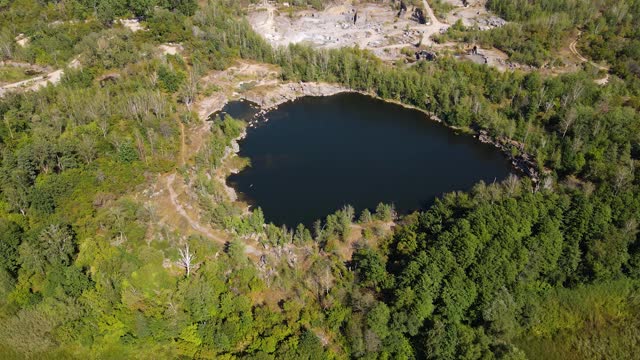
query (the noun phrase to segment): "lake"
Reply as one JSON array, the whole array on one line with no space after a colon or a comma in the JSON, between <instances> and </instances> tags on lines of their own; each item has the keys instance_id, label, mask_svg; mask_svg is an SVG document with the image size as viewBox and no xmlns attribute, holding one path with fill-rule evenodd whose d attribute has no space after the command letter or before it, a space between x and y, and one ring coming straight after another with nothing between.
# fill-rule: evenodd
<instances>
[{"instance_id":1,"label":"lake","mask_svg":"<svg viewBox=\"0 0 640 360\"><path fill-rule=\"evenodd\" d=\"M512 170L508 160L493 146L481 143L469 135L458 135L451 129L431 120L422 112L356 93L345 93L327 97L305 97L282 105L263 116L267 121L248 129L246 138L240 142L240 156L251 158L251 166L228 178L228 184L236 189L243 200L263 209L267 221L292 226L302 223L307 226L350 203L358 213L366 208L374 209L379 202L393 203L400 214L426 208L444 193L459 190L468 190L479 181L491 182L504 180ZM222 110L237 118L249 120L257 113L254 107L244 102L230 104Z\"/></svg>"}]
</instances>

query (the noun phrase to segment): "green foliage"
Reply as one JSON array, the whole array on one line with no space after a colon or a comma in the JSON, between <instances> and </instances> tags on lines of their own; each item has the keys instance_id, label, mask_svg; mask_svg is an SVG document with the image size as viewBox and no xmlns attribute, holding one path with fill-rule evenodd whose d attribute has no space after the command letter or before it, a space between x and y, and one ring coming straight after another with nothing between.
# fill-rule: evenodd
<instances>
[{"instance_id":1,"label":"green foliage","mask_svg":"<svg viewBox=\"0 0 640 360\"><path fill-rule=\"evenodd\" d=\"M246 19L240 17L243 11L239 2L230 0L213 1L209 6L197 12L193 17L193 23L203 31L203 35L190 39L189 46L192 51L194 59L215 69L223 69L230 65L230 59L237 57L252 59L260 61L269 61L273 55L273 51L263 38L254 32Z\"/></svg>"},{"instance_id":2,"label":"green foliage","mask_svg":"<svg viewBox=\"0 0 640 360\"><path fill-rule=\"evenodd\" d=\"M161 66L158 72L158 79L160 82L163 89L171 93L175 93L179 89L185 78L185 75L181 72L177 72L171 70L165 66Z\"/></svg>"},{"instance_id":3,"label":"green foliage","mask_svg":"<svg viewBox=\"0 0 640 360\"><path fill-rule=\"evenodd\" d=\"M638 299L636 295L638 283L626 281L615 281L613 282L582 286L572 290L566 289L555 290L533 301L532 308L528 312L533 324L530 331L520 336L515 342L525 350L530 359L556 358L577 359L606 357L627 358L637 351L638 333L631 330L637 328L639 320L638 315Z\"/></svg>"},{"instance_id":4,"label":"green foliage","mask_svg":"<svg viewBox=\"0 0 640 360\"><path fill-rule=\"evenodd\" d=\"M135 148L129 141L124 141L118 148L118 157L119 161L123 162L128 163L138 160L139 158Z\"/></svg>"},{"instance_id":5,"label":"green foliage","mask_svg":"<svg viewBox=\"0 0 640 360\"><path fill-rule=\"evenodd\" d=\"M165 42L181 42L188 39L190 30L187 25L185 16L181 14L162 9L156 9L152 17L147 20L150 28L150 34L155 40Z\"/></svg>"},{"instance_id":6,"label":"green foliage","mask_svg":"<svg viewBox=\"0 0 640 360\"><path fill-rule=\"evenodd\" d=\"M22 236L22 228L17 224L9 220L0 219L0 268L6 271L13 272L17 270L18 260L19 260L18 251L18 247L20 244Z\"/></svg>"},{"instance_id":7,"label":"green foliage","mask_svg":"<svg viewBox=\"0 0 640 360\"><path fill-rule=\"evenodd\" d=\"M198 5L196 0L176 0L174 1L169 1L168 7L170 10L177 11L184 15L189 16L195 15L194 14L197 9Z\"/></svg>"},{"instance_id":8,"label":"green foliage","mask_svg":"<svg viewBox=\"0 0 640 360\"><path fill-rule=\"evenodd\" d=\"M388 204L379 203L376 208L375 217L378 220L387 222L393 220L394 214L393 206Z\"/></svg>"},{"instance_id":9,"label":"green foliage","mask_svg":"<svg viewBox=\"0 0 640 360\"><path fill-rule=\"evenodd\" d=\"M622 272L627 263L628 241L635 237L635 231L622 236L616 226L630 220L626 215L616 220L611 217L613 203L605 190L589 198L590 215L569 206L572 201L584 203L585 199L578 193L555 194L546 192L524 192L519 196L507 195L505 187L501 200L489 200L485 189L479 188L472 198L463 194L446 196L427 212L409 220L396 233L389 253L388 274L380 271L382 261L367 250L353 255L366 266L360 274L360 282L364 285L372 284L371 273L380 279L395 273L392 306L395 311L392 316L398 329L415 339L427 339L426 352L442 357L458 357L488 341L513 343L509 347L492 350L513 354L521 344L537 343L540 337L552 336L536 326L541 322L532 318L538 304L547 304L544 298L551 288L573 294L576 290L564 287L566 283L582 281L596 283L625 277ZM597 255L605 243L611 247L606 258ZM632 213L638 210L638 199L634 196ZM472 351L478 353L489 351L485 345ZM577 225L581 218L592 226ZM478 324L470 329L463 324ZM566 267L570 263L583 265ZM530 340L520 342L523 336ZM598 239L611 238L608 242ZM585 326L581 319L578 326ZM426 239L416 242L416 238Z\"/></svg>"},{"instance_id":10,"label":"green foliage","mask_svg":"<svg viewBox=\"0 0 640 360\"><path fill-rule=\"evenodd\" d=\"M198 9L196 1L68 1L59 4L24 0L0 3L0 36L1 58L63 66L79 55L82 69L67 69L60 85L22 94L8 94L0 100L0 351L10 357L50 358L249 358L253 359L414 358L625 358L638 353L640 254L637 224L640 205L636 167L639 150L637 19L638 2L593 2L489 0L488 6L513 23L481 34L456 23L445 35L503 48L515 60L539 65L553 60L553 51L581 26L580 52L612 64L611 86L598 86L588 70L549 78L536 73L502 72L446 57L409 67L391 66L360 49L315 50L302 44L274 50L241 18L246 1L216 0ZM186 184L193 189L204 218L236 238L224 246L201 236L173 233L156 210L143 204L140 186L175 168L181 142L178 127L189 109L178 101L192 67L223 69L238 58L279 64L284 80L332 82L418 107L438 116L445 124L485 131L514 155L535 154L538 170L548 168L555 183L510 180L503 184L477 184L471 192L445 195L426 211L398 218L392 205L378 204L374 214L365 209L354 226L354 208L348 205L315 224L313 235L303 224L291 229L268 224L260 207L250 212L229 201L223 187L206 175L219 169L232 141L243 133L245 124L229 117L215 119ZM152 60L153 48L162 42L182 42L185 53ZM137 16L149 30L134 33L114 23L115 18ZM13 44L18 29L30 37L30 46L21 49ZM178 261L184 261L184 245L189 244L191 272L187 278ZM327 1L295 1L292 5L323 7ZM391 224L388 239L379 234Z\"/></svg>"},{"instance_id":11,"label":"green foliage","mask_svg":"<svg viewBox=\"0 0 640 360\"><path fill-rule=\"evenodd\" d=\"M385 287L389 285L389 278L387 275L385 267L386 265L385 261L379 253L369 248L363 248L354 253L353 257L353 261L357 269L357 273L361 282L364 286L377 287Z\"/></svg>"},{"instance_id":12,"label":"green foliage","mask_svg":"<svg viewBox=\"0 0 640 360\"><path fill-rule=\"evenodd\" d=\"M300 336L300 340L297 347L296 352L296 358L300 359L317 360L325 359L326 357L322 344L319 338L311 331L307 330Z\"/></svg>"},{"instance_id":13,"label":"green foliage","mask_svg":"<svg viewBox=\"0 0 640 360\"><path fill-rule=\"evenodd\" d=\"M76 52L83 54L83 62L90 67L101 67L105 69L112 69L121 68L140 59L139 54L139 43L134 41L132 33L124 29L114 29L105 30L87 35L76 47Z\"/></svg>"},{"instance_id":14,"label":"green foliage","mask_svg":"<svg viewBox=\"0 0 640 360\"><path fill-rule=\"evenodd\" d=\"M623 4L618 1L521 1L489 0L486 6L508 20L517 22L498 29L494 29L487 32L473 32L465 37L469 40L474 37L486 46L495 46L506 51L514 61L540 66L552 59L552 51L558 50L568 39L575 28L584 29L586 33L583 37L581 50L596 60L605 60L612 65L613 71L624 78L638 77L638 52L640 45L637 40L639 28L640 2L630 1Z\"/></svg>"}]
</instances>

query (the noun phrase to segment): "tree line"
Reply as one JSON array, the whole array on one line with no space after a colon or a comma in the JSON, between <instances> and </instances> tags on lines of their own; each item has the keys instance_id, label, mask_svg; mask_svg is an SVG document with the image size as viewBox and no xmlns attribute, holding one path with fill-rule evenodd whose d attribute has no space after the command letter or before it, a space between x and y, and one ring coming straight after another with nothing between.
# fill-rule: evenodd
<instances>
[{"instance_id":1,"label":"tree line","mask_svg":"<svg viewBox=\"0 0 640 360\"><path fill-rule=\"evenodd\" d=\"M43 19L75 19L65 6L24 0L0 4L3 32L17 36L12 21L23 25L33 40L23 51L11 46L10 58L52 64L81 56L82 70L68 69L60 85L35 92L7 95L0 102L0 352L10 357L73 358L101 357L296 359L375 358L419 359L486 358L629 358L638 352L640 248L637 232L640 204L637 173L639 89L635 77L616 72L607 86L593 84L594 74L586 70L554 77L516 71L505 73L446 57L408 67L386 65L364 50L350 49L323 51L299 45L272 50L242 18L244 5L230 0L212 1L192 14L159 6L144 18L148 31L133 33L117 24L98 20L96 10L87 10L87 20L48 27ZM133 193L142 192L157 175L176 169L180 151L180 123L190 127L197 116L190 111L197 95L209 90L198 88L197 80L207 69L223 69L239 58L278 64L284 80L334 82L424 109L438 116L445 124L486 133L511 145L512 151L532 154L547 177L541 185L511 177L501 184L477 184L472 190L444 195L430 209L398 219L390 205L356 215L348 205L309 228L288 229L265 223L260 209L247 214L227 199L223 189L206 175L219 166L230 141L241 133L245 124L230 118L214 119L211 133L196 159L188 180L206 221L234 235L224 247L201 236L179 234L160 224L157 210L144 205ZM153 48L167 40L183 42L184 56L154 56ZM247 258L245 239L255 237L268 255L253 262ZM529 11L528 2L507 11Z\"/></svg>"}]
</instances>

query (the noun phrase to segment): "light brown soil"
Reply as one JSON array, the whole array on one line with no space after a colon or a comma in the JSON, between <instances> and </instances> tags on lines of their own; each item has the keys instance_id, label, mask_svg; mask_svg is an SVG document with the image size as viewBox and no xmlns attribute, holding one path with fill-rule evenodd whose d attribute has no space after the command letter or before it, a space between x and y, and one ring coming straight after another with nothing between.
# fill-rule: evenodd
<instances>
[{"instance_id":1,"label":"light brown soil","mask_svg":"<svg viewBox=\"0 0 640 360\"><path fill-rule=\"evenodd\" d=\"M140 23L137 19L121 19L116 22L118 22L131 31L134 32L146 30Z\"/></svg>"},{"instance_id":2,"label":"light brown soil","mask_svg":"<svg viewBox=\"0 0 640 360\"><path fill-rule=\"evenodd\" d=\"M571 53L575 55L576 59L577 57L580 62L586 62L590 64L599 70L606 72L604 78L594 80L595 84L604 85L608 83L609 77L608 70L609 72L609 67L598 64L588 59L580 54L577 48L577 44L580 38L581 32L578 32L576 39L571 42L569 46Z\"/></svg>"},{"instance_id":3,"label":"light brown soil","mask_svg":"<svg viewBox=\"0 0 640 360\"><path fill-rule=\"evenodd\" d=\"M420 43L427 44L431 43L430 37L448 26L441 23L433 16L430 24L422 25L411 19L409 12L398 18L396 10L392 8L389 2L381 3L363 3L353 5L348 1L330 6L322 11L307 10L296 12L290 16L285 12L279 12L275 5L266 1L250 9L249 20L255 30L274 46L285 46L292 43L307 43L320 48L358 47L368 49L384 60L395 60L403 57L399 50L404 47L414 47ZM354 23L356 12L358 20Z\"/></svg>"},{"instance_id":4,"label":"light brown soil","mask_svg":"<svg viewBox=\"0 0 640 360\"><path fill-rule=\"evenodd\" d=\"M318 48L358 47L362 49L367 49L383 60L396 61L406 58L401 50L405 47L416 51L418 46L430 48L437 51L447 51L457 46L457 44L438 45L432 40L433 36L445 31L452 24L460 18L466 25L476 25L483 29L487 29L504 24L504 20L487 12L484 5L487 1L477 1L472 6L464 8L460 0L451 0L452 5L457 6L447 17L446 23L437 18L426 0L422 0L428 19L427 24L420 24L411 18L412 6L400 18L390 1L354 3L350 1L338 2L322 11L307 10L290 13L290 9L277 7L271 2L264 1L256 6L250 7L249 20L255 30L274 46L285 46L292 43L306 43ZM494 56L490 54L488 65L507 68L497 60L503 59L502 53ZM354 24L354 17L357 12L358 18Z\"/></svg>"},{"instance_id":5,"label":"light brown soil","mask_svg":"<svg viewBox=\"0 0 640 360\"><path fill-rule=\"evenodd\" d=\"M51 70L46 74L34 77L21 81L0 86L0 97L3 97L6 93L22 91L36 91L48 85L54 85L60 82L64 73L64 69L59 69L55 70ZM69 63L68 67L74 69L80 66L80 61L76 58ZM36 69L47 69L49 68L44 68L34 65L28 65L24 67L30 67ZM13 63L14 65L23 66L23 64Z\"/></svg>"},{"instance_id":6,"label":"light brown soil","mask_svg":"<svg viewBox=\"0 0 640 360\"><path fill-rule=\"evenodd\" d=\"M50 84L57 84L61 79L63 74L63 70L59 69L46 74L38 76L25 80L5 85L0 87L0 97L4 96L6 93L14 91L34 91L46 86Z\"/></svg>"},{"instance_id":7,"label":"light brown soil","mask_svg":"<svg viewBox=\"0 0 640 360\"><path fill-rule=\"evenodd\" d=\"M158 48L159 52L163 55L176 55L182 53L183 49L183 46L179 44L168 43L166 44L162 44L158 46Z\"/></svg>"}]
</instances>

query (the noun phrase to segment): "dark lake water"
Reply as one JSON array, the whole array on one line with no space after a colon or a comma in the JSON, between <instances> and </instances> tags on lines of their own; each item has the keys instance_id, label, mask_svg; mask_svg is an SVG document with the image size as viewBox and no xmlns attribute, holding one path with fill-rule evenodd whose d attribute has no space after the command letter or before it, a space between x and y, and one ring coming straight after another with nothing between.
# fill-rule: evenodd
<instances>
[{"instance_id":1,"label":"dark lake water","mask_svg":"<svg viewBox=\"0 0 640 360\"><path fill-rule=\"evenodd\" d=\"M267 122L248 129L247 137L240 143L240 156L250 158L252 166L229 178L228 183L236 189L244 200L263 209L267 221L294 226L300 223L308 225L350 203L358 213L365 208L373 209L380 202L393 203L400 214L426 208L437 196L456 190L467 190L480 180L490 182L503 180L512 171L508 161L498 150L467 135L458 135L446 127L428 119L424 113L362 95L348 93L327 97L306 97L286 104L266 114Z\"/></svg>"},{"instance_id":2,"label":"dark lake water","mask_svg":"<svg viewBox=\"0 0 640 360\"><path fill-rule=\"evenodd\" d=\"M227 114L233 118L249 121L255 117L258 113L260 109L257 105L251 102L244 100L228 102L221 110L214 113L209 116L209 120L214 120L218 117L223 117Z\"/></svg>"}]
</instances>

